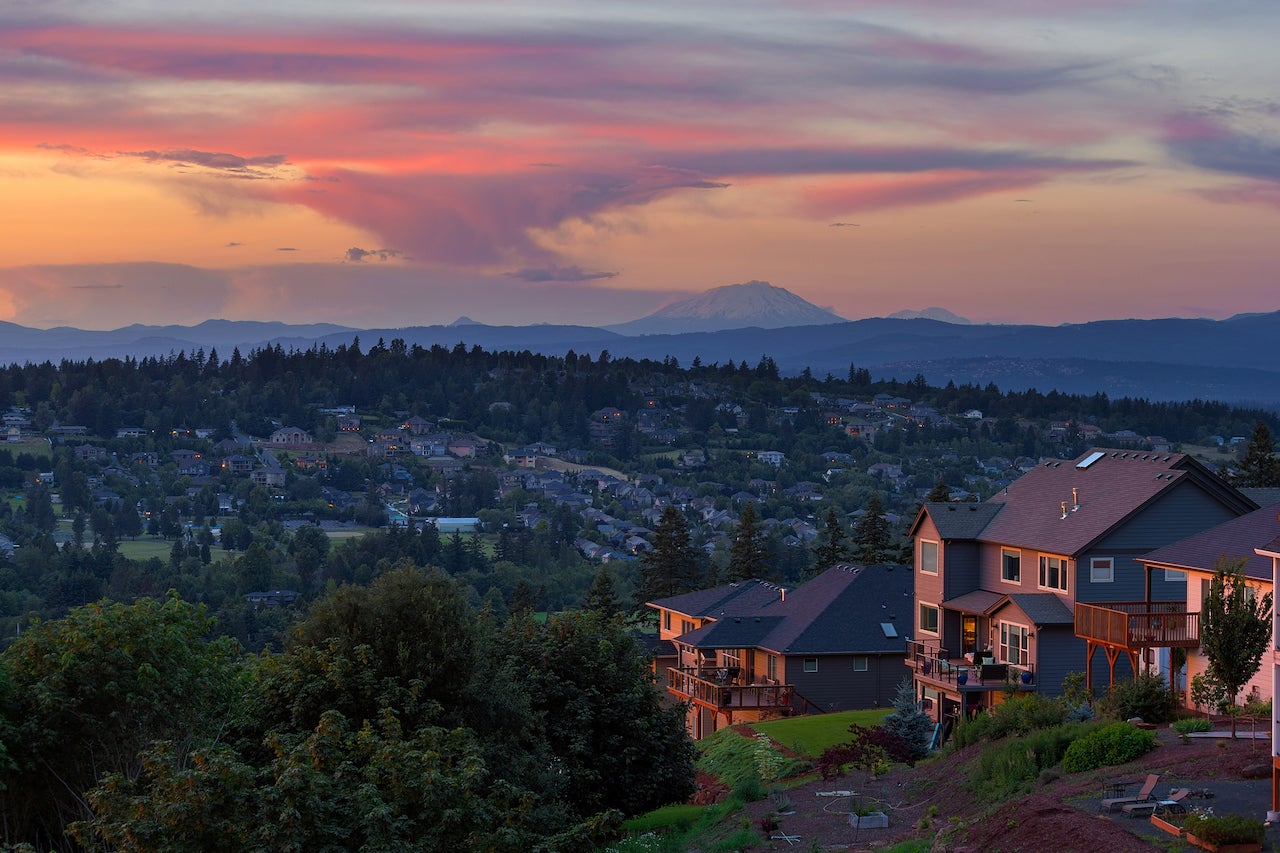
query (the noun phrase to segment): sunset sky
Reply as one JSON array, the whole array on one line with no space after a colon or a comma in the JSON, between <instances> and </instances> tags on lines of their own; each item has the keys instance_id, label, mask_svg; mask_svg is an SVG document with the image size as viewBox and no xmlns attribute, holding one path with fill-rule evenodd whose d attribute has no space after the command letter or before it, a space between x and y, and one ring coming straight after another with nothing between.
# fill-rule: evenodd
<instances>
[{"instance_id":1,"label":"sunset sky","mask_svg":"<svg viewBox=\"0 0 1280 853\"><path fill-rule=\"evenodd\" d=\"M1280 310L1280 3L1188 0L769 0L418 2L8 0L0 11L0 319L36 327L192 323L215 317L393 327L453 322L461 314L492 324L623 322L710 287L764 279L852 319L938 305L979 322L1069 323L1116 317L1208 316Z\"/></svg>"}]
</instances>

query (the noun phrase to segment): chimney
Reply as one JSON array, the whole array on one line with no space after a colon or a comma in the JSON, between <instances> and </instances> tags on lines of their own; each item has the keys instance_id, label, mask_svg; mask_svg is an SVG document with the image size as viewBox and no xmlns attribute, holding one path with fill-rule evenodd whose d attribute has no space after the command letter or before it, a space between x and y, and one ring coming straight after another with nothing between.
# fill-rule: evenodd
<instances>
[{"instance_id":1,"label":"chimney","mask_svg":"<svg viewBox=\"0 0 1280 853\"><path fill-rule=\"evenodd\" d=\"M1067 505L1066 501L1061 501L1061 518L1066 519L1068 515L1067 509Z\"/></svg>"},{"instance_id":2,"label":"chimney","mask_svg":"<svg viewBox=\"0 0 1280 853\"><path fill-rule=\"evenodd\" d=\"M1072 489L1072 495L1073 507L1072 512L1077 511L1080 507L1078 492L1078 488L1074 487Z\"/></svg>"}]
</instances>

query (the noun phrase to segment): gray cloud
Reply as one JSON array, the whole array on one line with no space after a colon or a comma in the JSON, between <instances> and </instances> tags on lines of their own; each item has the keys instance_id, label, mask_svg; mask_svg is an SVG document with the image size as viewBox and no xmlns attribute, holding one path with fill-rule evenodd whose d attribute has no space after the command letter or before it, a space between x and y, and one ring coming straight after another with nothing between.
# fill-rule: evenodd
<instances>
[{"instance_id":1,"label":"gray cloud","mask_svg":"<svg viewBox=\"0 0 1280 853\"><path fill-rule=\"evenodd\" d=\"M552 282L580 282L613 278L617 276L618 272L600 271L587 271L576 265L566 266L553 265L543 268L525 268L506 273L507 277L533 283Z\"/></svg>"},{"instance_id":2,"label":"gray cloud","mask_svg":"<svg viewBox=\"0 0 1280 853\"><path fill-rule=\"evenodd\" d=\"M375 257L384 262L392 258L400 256L402 252L392 249L378 249L368 250L357 247L352 247L345 252L345 260L352 262L363 262L366 258Z\"/></svg>"}]
</instances>

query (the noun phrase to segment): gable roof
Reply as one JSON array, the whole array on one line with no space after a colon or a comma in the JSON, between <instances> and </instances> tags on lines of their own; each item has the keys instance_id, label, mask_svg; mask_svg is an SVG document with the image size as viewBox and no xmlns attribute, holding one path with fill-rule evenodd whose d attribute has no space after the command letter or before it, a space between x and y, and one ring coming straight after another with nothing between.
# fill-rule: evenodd
<instances>
[{"instance_id":1,"label":"gable roof","mask_svg":"<svg viewBox=\"0 0 1280 853\"><path fill-rule=\"evenodd\" d=\"M1151 566L1206 572L1214 572L1217 561L1223 557L1246 557L1245 573L1247 577L1272 582L1272 559L1255 553L1258 548L1264 549L1280 536L1280 502L1233 519L1189 537L1162 547L1138 558L1139 562Z\"/></svg>"},{"instance_id":2,"label":"gable roof","mask_svg":"<svg viewBox=\"0 0 1280 853\"><path fill-rule=\"evenodd\" d=\"M1060 597L1052 593L1014 593L1003 596L987 610L987 615L993 615L1009 604L1013 604L1024 613L1034 625L1074 625L1074 615L1072 611Z\"/></svg>"},{"instance_id":3,"label":"gable roof","mask_svg":"<svg viewBox=\"0 0 1280 853\"><path fill-rule=\"evenodd\" d=\"M926 512L938 531L940 538L945 540L972 539L978 538L984 529L1003 508L1004 504L991 502L981 503L929 502L922 505L921 514L917 517L916 525Z\"/></svg>"},{"instance_id":4,"label":"gable roof","mask_svg":"<svg viewBox=\"0 0 1280 853\"><path fill-rule=\"evenodd\" d=\"M755 614L772 602L780 600L785 587L757 579L752 579L647 602L651 606L673 611L690 617L722 619L727 616Z\"/></svg>"},{"instance_id":5,"label":"gable roof","mask_svg":"<svg viewBox=\"0 0 1280 853\"><path fill-rule=\"evenodd\" d=\"M1157 453L1097 448L1074 460L1049 460L1043 462L987 502L1005 506L982 531L979 538L986 541L1050 551L1072 557L1165 494L1189 484L1213 495L1217 500L1243 513L1258 507L1254 502L1215 476L1200 463L1185 454Z\"/></svg>"},{"instance_id":6,"label":"gable roof","mask_svg":"<svg viewBox=\"0 0 1280 853\"><path fill-rule=\"evenodd\" d=\"M722 619L680 637L679 642L701 648L760 648L786 655L853 654L896 653L905 651L905 634L911 631L913 607L913 572L906 566L861 566L838 564L784 597L778 594L751 613L744 608L746 597L737 597ZM891 633L882 629L885 624L893 626Z\"/></svg>"}]
</instances>

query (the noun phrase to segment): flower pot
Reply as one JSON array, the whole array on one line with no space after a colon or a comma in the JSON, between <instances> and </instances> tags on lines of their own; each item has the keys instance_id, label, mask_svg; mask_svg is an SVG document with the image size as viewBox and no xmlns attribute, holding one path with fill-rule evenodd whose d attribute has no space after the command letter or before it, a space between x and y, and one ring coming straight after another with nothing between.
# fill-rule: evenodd
<instances>
[{"instance_id":1,"label":"flower pot","mask_svg":"<svg viewBox=\"0 0 1280 853\"><path fill-rule=\"evenodd\" d=\"M1171 822L1160 816L1152 814L1149 819L1152 826L1166 832L1175 837L1183 837L1183 829L1176 824Z\"/></svg>"},{"instance_id":2,"label":"flower pot","mask_svg":"<svg viewBox=\"0 0 1280 853\"><path fill-rule=\"evenodd\" d=\"M1029 671L1023 671L1020 675L1021 683L1025 685L1031 685L1033 678L1033 674Z\"/></svg>"},{"instance_id":3,"label":"flower pot","mask_svg":"<svg viewBox=\"0 0 1280 853\"><path fill-rule=\"evenodd\" d=\"M966 684L968 679L968 674L967 670L962 669L957 672L956 678L957 684L962 686Z\"/></svg>"}]
</instances>

